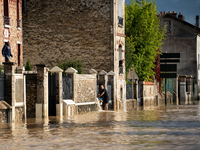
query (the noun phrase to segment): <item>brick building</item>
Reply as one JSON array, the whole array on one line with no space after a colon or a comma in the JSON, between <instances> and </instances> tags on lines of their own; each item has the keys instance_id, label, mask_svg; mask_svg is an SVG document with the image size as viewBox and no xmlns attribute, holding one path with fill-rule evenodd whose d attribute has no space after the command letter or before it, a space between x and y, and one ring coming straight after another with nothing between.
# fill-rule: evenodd
<instances>
[{"instance_id":1,"label":"brick building","mask_svg":"<svg viewBox=\"0 0 200 150\"><path fill-rule=\"evenodd\" d=\"M0 41L0 48L2 49L5 43L9 41L10 42L11 50L12 55L13 53L13 58L11 58L11 61L17 63L15 64L19 66L21 63L23 66L23 58L22 35L22 1L20 0L0 0L0 16L1 14L0 20L1 24L0 25L1 32ZM0 56L0 63L5 62L5 57L2 56L2 53Z\"/></svg>"},{"instance_id":2,"label":"brick building","mask_svg":"<svg viewBox=\"0 0 200 150\"><path fill-rule=\"evenodd\" d=\"M115 82L114 83L115 94L114 99L120 101L122 107L125 100L125 96L126 92L125 87L126 86L125 79L125 65L122 60L125 59L125 47L124 14L124 6L125 0L46 0L42 1L38 0L23 0L23 23L24 65L29 58L31 65L40 64L44 64L48 67L54 66L67 59L76 59L84 61L84 72L87 73L92 68L98 71L103 70L107 72L113 71L115 75L114 78Z\"/></svg>"}]
</instances>

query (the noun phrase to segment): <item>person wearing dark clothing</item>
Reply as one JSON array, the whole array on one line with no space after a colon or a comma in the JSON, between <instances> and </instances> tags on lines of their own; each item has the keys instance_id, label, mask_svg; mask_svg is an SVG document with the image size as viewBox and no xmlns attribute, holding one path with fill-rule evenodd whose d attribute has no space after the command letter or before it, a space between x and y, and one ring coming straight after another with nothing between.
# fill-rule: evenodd
<instances>
[{"instance_id":1,"label":"person wearing dark clothing","mask_svg":"<svg viewBox=\"0 0 200 150\"><path fill-rule=\"evenodd\" d=\"M103 105L106 111L107 109L108 111L108 106L109 98L107 90L105 89L103 85L101 85L101 89L102 91L100 95L97 97L103 97Z\"/></svg>"},{"instance_id":2,"label":"person wearing dark clothing","mask_svg":"<svg viewBox=\"0 0 200 150\"><path fill-rule=\"evenodd\" d=\"M2 49L2 55L5 56L5 60L6 62L10 62L10 56L13 57L13 55L11 53L11 48L9 42L6 42L3 48Z\"/></svg>"}]
</instances>

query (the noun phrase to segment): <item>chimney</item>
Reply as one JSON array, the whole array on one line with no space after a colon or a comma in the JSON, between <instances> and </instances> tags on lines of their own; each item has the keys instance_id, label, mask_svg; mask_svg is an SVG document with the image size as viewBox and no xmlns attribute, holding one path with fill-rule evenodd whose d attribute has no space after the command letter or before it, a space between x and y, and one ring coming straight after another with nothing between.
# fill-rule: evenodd
<instances>
[{"instance_id":1,"label":"chimney","mask_svg":"<svg viewBox=\"0 0 200 150\"><path fill-rule=\"evenodd\" d=\"M164 10L164 14L166 14L166 12Z\"/></svg>"},{"instance_id":2,"label":"chimney","mask_svg":"<svg viewBox=\"0 0 200 150\"><path fill-rule=\"evenodd\" d=\"M196 27L200 28L199 27L199 15L196 15Z\"/></svg>"},{"instance_id":3,"label":"chimney","mask_svg":"<svg viewBox=\"0 0 200 150\"><path fill-rule=\"evenodd\" d=\"M178 17L180 20L184 20L185 22L185 19L183 15L182 15L180 11Z\"/></svg>"},{"instance_id":4,"label":"chimney","mask_svg":"<svg viewBox=\"0 0 200 150\"><path fill-rule=\"evenodd\" d=\"M171 13L172 16L177 17L177 14L174 10L173 13Z\"/></svg>"}]
</instances>

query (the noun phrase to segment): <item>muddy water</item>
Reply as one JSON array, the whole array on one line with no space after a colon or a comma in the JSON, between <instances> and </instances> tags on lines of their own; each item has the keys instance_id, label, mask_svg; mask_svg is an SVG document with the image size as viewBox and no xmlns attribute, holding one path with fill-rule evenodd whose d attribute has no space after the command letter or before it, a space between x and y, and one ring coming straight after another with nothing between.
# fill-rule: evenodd
<instances>
[{"instance_id":1,"label":"muddy water","mask_svg":"<svg viewBox=\"0 0 200 150\"><path fill-rule=\"evenodd\" d=\"M50 117L49 120L42 120L28 119L26 124L22 123L14 124L0 124L0 149L78 149L150 149L200 149L200 105L194 105L192 106L172 106L165 109L155 110L146 110L122 112L95 112L82 115L77 115L70 118L65 117L61 119L54 117Z\"/></svg>"}]
</instances>

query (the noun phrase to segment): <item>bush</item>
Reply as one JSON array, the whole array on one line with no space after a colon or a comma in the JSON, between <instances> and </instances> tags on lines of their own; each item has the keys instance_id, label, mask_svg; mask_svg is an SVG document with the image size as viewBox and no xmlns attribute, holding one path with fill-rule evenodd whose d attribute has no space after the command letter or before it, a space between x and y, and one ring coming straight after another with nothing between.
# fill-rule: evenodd
<instances>
[{"instance_id":1,"label":"bush","mask_svg":"<svg viewBox=\"0 0 200 150\"><path fill-rule=\"evenodd\" d=\"M60 62L57 66L59 67L64 71L65 71L70 67L72 67L78 71L78 74L82 74L83 72L83 62L80 60L74 59L76 60L70 60L66 59L64 62Z\"/></svg>"},{"instance_id":2,"label":"bush","mask_svg":"<svg viewBox=\"0 0 200 150\"><path fill-rule=\"evenodd\" d=\"M25 70L28 71L32 71L32 65L31 67L30 62L28 58L25 66Z\"/></svg>"}]
</instances>

